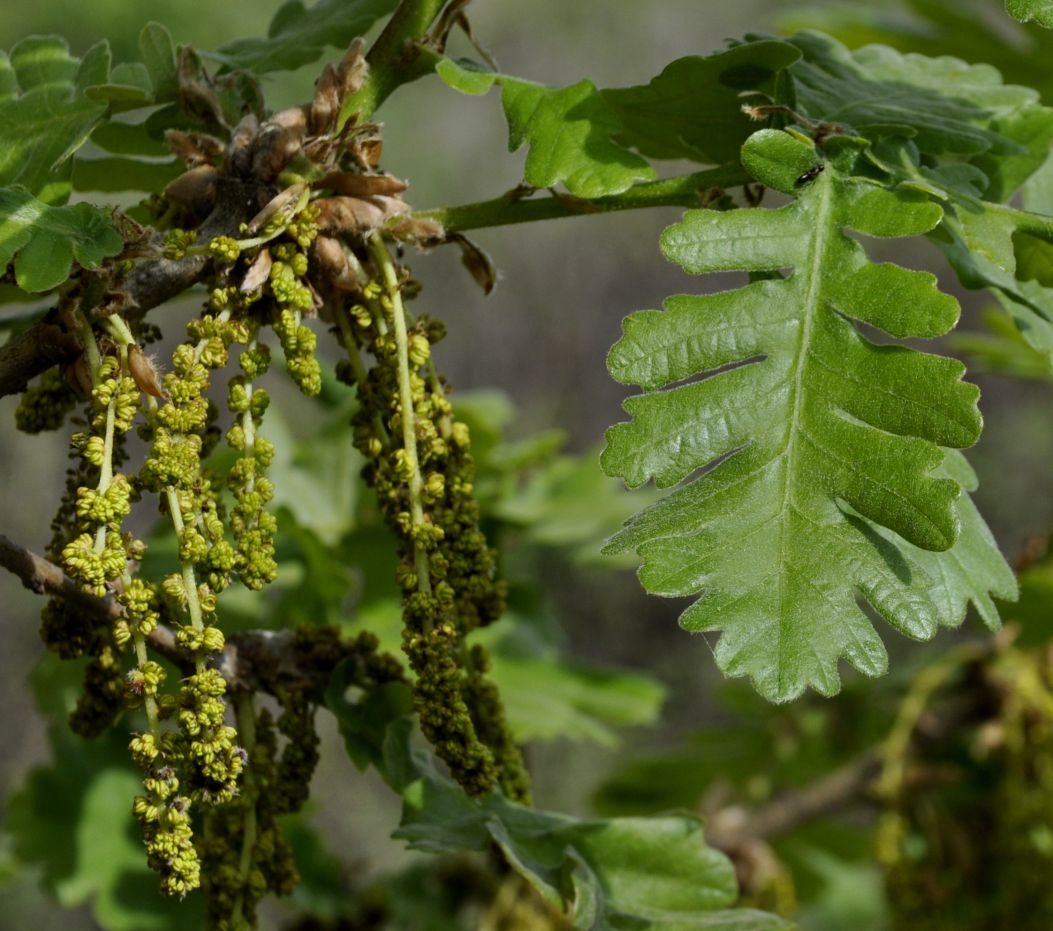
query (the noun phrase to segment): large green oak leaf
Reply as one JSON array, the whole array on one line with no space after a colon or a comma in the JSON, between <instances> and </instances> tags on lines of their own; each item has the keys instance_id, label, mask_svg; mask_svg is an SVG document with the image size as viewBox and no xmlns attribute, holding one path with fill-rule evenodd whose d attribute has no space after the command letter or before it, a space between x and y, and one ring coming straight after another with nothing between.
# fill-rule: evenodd
<instances>
[{"instance_id":1,"label":"large green oak leaf","mask_svg":"<svg viewBox=\"0 0 1053 931\"><path fill-rule=\"evenodd\" d=\"M900 345L874 343L859 330L862 323L898 339L942 336L958 319L957 301L937 290L933 275L872 261L850 232L876 237L922 236L940 222L942 209L918 193L891 190L852 175L845 143L838 158L821 155L807 139L783 131L761 130L743 146L743 163L760 182L795 195L791 204L771 210L691 211L661 236L664 254L693 274L746 270L756 279L736 290L669 299L664 309L630 316L608 362L614 378L646 390L624 403L633 420L610 428L602 461L606 471L637 487L652 478L661 488L694 479L632 519L608 546L613 550L634 549L645 559L640 578L648 591L669 596L699 595L680 620L689 631L722 631L714 653L725 674L750 676L761 693L776 702L793 698L808 686L828 696L840 689L839 658L872 676L886 670L886 651L859 599L909 637L930 638L941 625L958 624L973 590L962 591L959 574L934 575L933 562L913 559L914 551L930 551L950 560L978 559L992 569L983 580L1010 597L1013 582L989 536L980 538L959 481L942 473L946 447L961 448L976 442L981 426L975 387L963 382L961 363ZM986 599L982 607L989 623L998 623Z\"/></svg>"}]
</instances>

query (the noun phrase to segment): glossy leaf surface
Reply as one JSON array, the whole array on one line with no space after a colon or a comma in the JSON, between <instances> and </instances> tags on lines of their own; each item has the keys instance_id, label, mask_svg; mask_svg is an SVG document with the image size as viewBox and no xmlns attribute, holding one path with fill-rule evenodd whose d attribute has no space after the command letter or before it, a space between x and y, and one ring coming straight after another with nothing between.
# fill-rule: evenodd
<instances>
[{"instance_id":1,"label":"glossy leaf surface","mask_svg":"<svg viewBox=\"0 0 1053 931\"><path fill-rule=\"evenodd\" d=\"M735 290L669 299L663 312L647 311L629 317L608 361L613 376L648 392L624 403L633 420L609 429L603 467L634 487L652 479L661 487L680 483L702 468L703 474L633 519L610 543L611 550L635 549L645 558L640 580L654 594L701 596L680 618L687 630L723 632L714 650L718 663L728 675L749 675L766 698L787 701L807 687L832 695L840 686L837 662L841 657L871 676L886 670L886 650L856 599L860 595L891 624L912 637L930 637L940 624L958 622L944 615L930 573L898 549L900 539L922 550L947 551L955 547L962 521L959 481L937 475L946 448L971 446L981 430L976 388L961 381L963 366L956 361L866 339L852 321L864 323L897 338L941 336L955 324L959 308L929 274L871 262L847 230L883 238L924 234L940 222L941 209L917 195L893 192L843 173L838 164L824 161L807 140L766 129L752 136L743 149L743 162L761 182L797 195L791 204L771 211L691 211L661 237L664 254L693 274L738 270L770 276ZM986 540L977 545L987 563L1000 567L1002 559Z\"/></svg>"}]
</instances>

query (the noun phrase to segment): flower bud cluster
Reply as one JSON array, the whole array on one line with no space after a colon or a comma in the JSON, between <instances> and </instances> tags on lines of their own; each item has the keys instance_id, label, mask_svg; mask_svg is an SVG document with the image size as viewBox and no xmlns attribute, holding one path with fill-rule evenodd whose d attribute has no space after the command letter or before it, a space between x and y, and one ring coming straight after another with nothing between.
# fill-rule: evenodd
<instances>
[{"instance_id":1,"label":"flower bud cluster","mask_svg":"<svg viewBox=\"0 0 1053 931\"><path fill-rule=\"evenodd\" d=\"M307 252L317 231L309 219L303 229L294 222L287 230L291 236L292 225L299 231L301 241L281 243L271 248L273 261L269 273L269 290L278 306L280 313L274 327L286 355L288 368L294 380L305 394L314 395L320 390L320 370L314 356L316 338L313 332L301 323L302 314L313 314L315 310L315 297L306 279L309 265Z\"/></svg>"},{"instance_id":2,"label":"flower bud cluster","mask_svg":"<svg viewBox=\"0 0 1053 931\"><path fill-rule=\"evenodd\" d=\"M120 524L130 511L133 488L127 475L112 472L115 437L130 430L139 400L139 391L121 358L109 355L102 360L93 376L94 385L91 401L89 430L75 434L70 442L85 460L98 470L98 480L94 488L89 485L77 487L73 513L78 534L62 548L62 564L66 573L96 595L105 595L109 586L125 573L127 554Z\"/></svg>"},{"instance_id":3,"label":"flower bud cluster","mask_svg":"<svg viewBox=\"0 0 1053 931\"><path fill-rule=\"evenodd\" d=\"M177 347L172 356L172 371L162 380L167 402L154 411L150 426L152 446L139 475L143 486L159 494L172 519L176 532L181 571L168 576L159 590L129 589L125 594L129 629L134 636L155 625L159 599L165 598L175 616L182 619L175 640L197 671L183 680L177 695L162 701L161 714L175 718L179 731L164 734L144 769L147 794L136 801L136 813L146 837L149 862L159 864L164 890L183 892L199 885L200 869L190 832L189 810L194 803L210 809L234 799L243 761L235 729L225 722L225 682L217 671L206 668L207 657L223 649L225 637L209 620L216 608L217 595L228 585L237 560L236 548L226 538L217 487L201 465L214 412L204 393L209 385L211 370L227 365L231 343L246 339L246 326L229 320L229 314L206 315L187 324L189 341ZM130 684L147 694L151 686L148 670L141 669ZM173 784L172 796L154 791ZM156 820L146 816L159 811Z\"/></svg>"},{"instance_id":4,"label":"flower bud cluster","mask_svg":"<svg viewBox=\"0 0 1053 931\"><path fill-rule=\"evenodd\" d=\"M280 669L261 664L255 669L265 689L276 694L283 711L276 722L266 708L254 713L249 696L237 696L238 723L247 754L242 790L236 799L210 814L202 847L202 884L208 896L208 931L231 931L253 927L257 903L267 891L287 896L299 881L291 849L281 835L279 817L300 811L306 801L318 754L314 715L322 693L287 687ZM405 682L403 667L396 657L379 651L378 639L368 631L345 641L336 627L314 626L297 629L288 648L295 668L312 670L323 684L338 664L348 660L351 682L366 692L390 682ZM279 739L285 744L279 752Z\"/></svg>"}]
</instances>

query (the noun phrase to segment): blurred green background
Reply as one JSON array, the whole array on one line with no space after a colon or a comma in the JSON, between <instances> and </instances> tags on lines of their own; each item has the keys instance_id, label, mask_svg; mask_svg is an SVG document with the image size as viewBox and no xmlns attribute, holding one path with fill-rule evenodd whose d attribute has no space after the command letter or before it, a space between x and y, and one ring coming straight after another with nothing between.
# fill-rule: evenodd
<instances>
[{"instance_id":1,"label":"blurred green background","mask_svg":"<svg viewBox=\"0 0 1053 931\"><path fill-rule=\"evenodd\" d=\"M424 288L420 306L449 324L449 338L437 348L437 362L458 391L495 387L508 394L518 411L508 427L512 440L552 426L567 431L570 450L592 456L606 427L620 419L623 390L609 379L603 361L625 315L697 285L659 256L656 237L679 211L657 210L483 231L474 237L493 259L502 276L493 295L483 298L451 249L411 259ZM532 749L540 805L588 812L594 791L608 773L643 749L681 753L699 781L725 773L732 782L753 765L757 781L745 789L761 799L771 790L783 739L798 756L831 715L880 718L881 691L868 691L852 676L844 695L832 703L806 698L793 711L764 710L745 685L719 683L706 641L679 631L674 620L681 606L644 597L630 571L597 568L552 555L540 563L553 617L572 656L647 670L667 685L669 697L659 728L631 733L628 750L554 741ZM751 31L776 31L788 14L805 21L800 6L769 0L705 3L695 0L562 2L558 0L479 0L468 10L475 34L506 72L556 85L590 77L602 86L645 82L676 56L719 50L727 39ZM518 184L522 154L508 155L498 98L463 98L433 79L401 92L384 107L384 168L412 183L406 199L419 208L490 198ZM987 430L970 457L982 480L977 500L1009 558L1034 534L1045 534L1053 523L1053 429L1048 413L1053 395L1048 384L979 375ZM40 0L33 4L8 4L0 21L0 48L32 33L57 32L67 37L75 53L106 37L117 61L134 55L139 30L147 18L165 23L176 40L206 50L238 36L263 34L278 3L235 0L209 4L160 0L148 5L99 0L92 4ZM879 878L859 833L836 825L800 844L794 856L804 875L806 931L852 926L858 931L882 928ZM5 648L0 652L0 798L47 754L44 730L25 685L27 672L42 654L36 631L37 599L0 575ZM403 862L401 847L386 838L398 819L396 806L376 781L353 772L329 732L314 791L321 804L314 816L346 863L368 859L371 870ZM0 399L0 532L41 551L66 468L63 435L23 436L13 431L14 398ZM94 927L87 912L61 913L41 897L30 874L4 879L4 850L0 847L0 928L77 929ZM932 269L963 302L965 329L976 328L987 298L958 289L934 249L912 245L906 264ZM275 108L308 98L316 68L266 78L264 89ZM934 646L918 648L883 630L894 658L909 652L906 670L949 646L956 635L941 634ZM820 753L798 772L785 767L779 779L805 778L825 762ZM285 397L289 423L311 422L310 410ZM667 807L682 801L675 793L689 775L672 787ZM624 797L608 791L607 805L625 805ZM889 3L874 2L875 11L894 12ZM994 2L972 7L997 12Z\"/></svg>"}]
</instances>

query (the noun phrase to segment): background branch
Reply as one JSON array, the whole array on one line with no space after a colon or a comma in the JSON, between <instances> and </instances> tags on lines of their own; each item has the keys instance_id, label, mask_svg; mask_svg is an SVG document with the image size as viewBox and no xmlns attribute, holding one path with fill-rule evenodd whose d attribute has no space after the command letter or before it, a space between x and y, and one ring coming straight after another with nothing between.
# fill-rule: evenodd
<instances>
[{"instance_id":1,"label":"background branch","mask_svg":"<svg viewBox=\"0 0 1053 931\"><path fill-rule=\"evenodd\" d=\"M869 796L880 774L882 761L877 749L869 751L812 784L799 789L782 793L766 804L752 811L738 805L718 811L709 818L706 825L707 842L730 853L752 842L772 840L820 817L831 815Z\"/></svg>"},{"instance_id":2,"label":"background branch","mask_svg":"<svg viewBox=\"0 0 1053 931\"><path fill-rule=\"evenodd\" d=\"M265 691L292 690L318 693L327 685L331 669L314 661L302 664L303 655L294 648L295 631L250 630L235 633L228 637L224 649L212 662L232 687ZM63 599L97 620L111 622L122 615L123 608L112 595L100 597L85 591L58 566L0 534L0 565L18 577L28 589L36 593ZM147 638L149 647L181 669L193 671L193 662L178 646L174 632L166 625L159 625Z\"/></svg>"}]
</instances>

